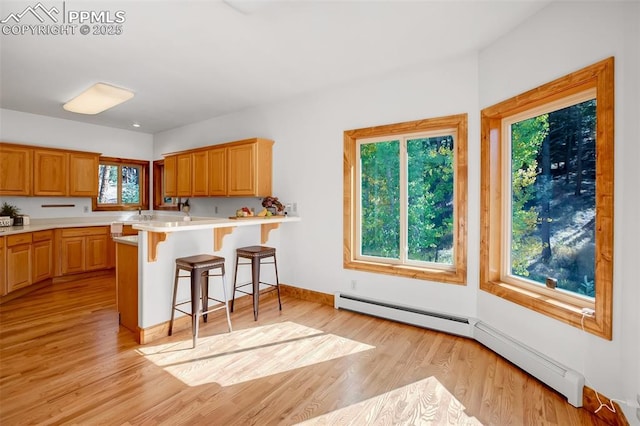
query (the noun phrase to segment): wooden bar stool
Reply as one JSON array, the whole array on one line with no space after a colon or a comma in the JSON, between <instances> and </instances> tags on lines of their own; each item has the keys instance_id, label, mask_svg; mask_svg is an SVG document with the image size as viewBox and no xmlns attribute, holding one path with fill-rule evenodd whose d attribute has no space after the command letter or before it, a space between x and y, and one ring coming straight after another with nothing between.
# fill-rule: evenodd
<instances>
[{"instance_id":1,"label":"wooden bar stool","mask_svg":"<svg viewBox=\"0 0 640 426\"><path fill-rule=\"evenodd\" d=\"M272 287L269 291L277 291L279 307L279 310L282 310L279 287L279 282L276 258L276 249L271 247L261 246L249 246L236 249L236 261L234 279L234 287L233 296L231 304L231 313L234 309L235 294L238 292L253 296L254 321L258 319L258 309L260 289L260 283ZM260 267L265 264L273 264L275 269L275 283L269 283L260 281ZM251 265L252 273L252 281L244 284L238 285L237 281L238 265ZM240 289L246 286L252 286L252 292L241 290ZM250 259L250 262L244 262L240 263L240 258ZM269 262L263 262L262 259L274 258Z\"/></svg>"},{"instance_id":2,"label":"wooden bar stool","mask_svg":"<svg viewBox=\"0 0 640 426\"><path fill-rule=\"evenodd\" d=\"M206 323L208 313L222 309L226 309L226 313L229 331L232 331L230 316L226 293L225 260L223 257L202 254L176 259L171 320L168 334L171 336L175 317L175 310L192 317L193 348L196 348L199 324L199 318L201 315ZM190 277L191 291L191 299L187 301L176 303L179 279ZM209 277L214 277L217 276L221 277L224 301L209 297ZM191 312L184 311L178 307L185 304L191 304ZM213 308L209 309L208 305L210 301L218 302L223 305L217 305ZM211 274L211 270L221 269L219 274ZM190 275L180 275L181 270L188 271Z\"/></svg>"}]
</instances>

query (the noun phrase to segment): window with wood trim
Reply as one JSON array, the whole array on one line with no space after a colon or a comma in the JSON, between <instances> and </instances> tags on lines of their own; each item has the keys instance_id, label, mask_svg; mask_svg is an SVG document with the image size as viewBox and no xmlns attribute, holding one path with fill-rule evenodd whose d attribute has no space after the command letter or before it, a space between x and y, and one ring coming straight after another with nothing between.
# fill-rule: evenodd
<instances>
[{"instance_id":1,"label":"window with wood trim","mask_svg":"<svg viewBox=\"0 0 640 426\"><path fill-rule=\"evenodd\" d=\"M149 162L138 160L107 157L100 157L98 173L98 197L92 200L93 211L101 211L149 209Z\"/></svg>"},{"instance_id":2,"label":"window with wood trim","mask_svg":"<svg viewBox=\"0 0 640 426\"><path fill-rule=\"evenodd\" d=\"M443 117L344 131L344 247L343 262L345 268L455 284L466 284L467 144L467 114Z\"/></svg>"},{"instance_id":3,"label":"window with wood trim","mask_svg":"<svg viewBox=\"0 0 640 426\"><path fill-rule=\"evenodd\" d=\"M609 58L481 111L481 268L480 289L607 339L612 337L613 245L614 112L614 59ZM591 309L595 315L584 315Z\"/></svg>"}]
</instances>

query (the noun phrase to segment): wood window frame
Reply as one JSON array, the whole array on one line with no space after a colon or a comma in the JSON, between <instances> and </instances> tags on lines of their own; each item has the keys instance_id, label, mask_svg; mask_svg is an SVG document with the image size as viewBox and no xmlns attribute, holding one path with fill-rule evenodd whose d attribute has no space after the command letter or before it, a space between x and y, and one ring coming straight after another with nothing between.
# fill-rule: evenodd
<instances>
[{"instance_id":1,"label":"wood window frame","mask_svg":"<svg viewBox=\"0 0 640 426\"><path fill-rule=\"evenodd\" d=\"M112 205L98 204L97 201L97 197L92 197L92 211L127 211L140 209L145 210L149 210L149 178L150 168L149 161L111 157L105 157L101 156L99 159L99 165L106 164L124 166L139 166L141 170L140 183L140 203L135 205L129 204L116 204Z\"/></svg>"},{"instance_id":2,"label":"wood window frame","mask_svg":"<svg viewBox=\"0 0 640 426\"><path fill-rule=\"evenodd\" d=\"M343 268L451 284L467 285L467 167L468 156L467 147L468 121L467 114L446 116L344 131L343 209ZM357 259L357 245L358 220L356 216L357 188L357 162L359 157L357 151L357 141L360 139L452 129L456 129L457 139L454 145L454 191L455 195L454 206L454 261L451 268L434 268L411 265L382 263Z\"/></svg>"},{"instance_id":3,"label":"wood window frame","mask_svg":"<svg viewBox=\"0 0 640 426\"><path fill-rule=\"evenodd\" d=\"M480 261L480 289L497 296L606 339L612 340L613 244L614 147L614 59L611 57L487 108L481 110L481 238ZM585 91L596 89L596 216L595 281L595 302L566 295L562 292L544 287L506 282L502 267L506 253L502 212L503 198L508 195L508 189L504 188L502 160L503 152L503 119L546 105ZM582 313L584 308L595 309L595 316L589 316Z\"/></svg>"}]
</instances>

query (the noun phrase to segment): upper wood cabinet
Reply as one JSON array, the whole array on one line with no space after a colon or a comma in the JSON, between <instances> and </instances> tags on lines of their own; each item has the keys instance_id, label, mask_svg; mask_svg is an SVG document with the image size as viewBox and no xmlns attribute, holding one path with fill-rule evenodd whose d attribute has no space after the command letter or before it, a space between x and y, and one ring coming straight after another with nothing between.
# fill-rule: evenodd
<instances>
[{"instance_id":1,"label":"upper wood cabinet","mask_svg":"<svg viewBox=\"0 0 640 426\"><path fill-rule=\"evenodd\" d=\"M163 177L164 181L164 195L171 197L177 197L177 155L171 155L164 158L164 173Z\"/></svg>"},{"instance_id":2,"label":"upper wood cabinet","mask_svg":"<svg viewBox=\"0 0 640 426\"><path fill-rule=\"evenodd\" d=\"M208 151L199 151L191 154L191 196L208 196L208 169L209 165L208 158Z\"/></svg>"},{"instance_id":3,"label":"upper wood cabinet","mask_svg":"<svg viewBox=\"0 0 640 426\"><path fill-rule=\"evenodd\" d=\"M68 196L98 197L98 178L99 154L94 153L70 152L68 157L69 183Z\"/></svg>"},{"instance_id":4,"label":"upper wood cabinet","mask_svg":"<svg viewBox=\"0 0 640 426\"><path fill-rule=\"evenodd\" d=\"M33 195L40 196L66 196L68 193L68 153L59 150L41 149L33 149Z\"/></svg>"},{"instance_id":5,"label":"upper wood cabinet","mask_svg":"<svg viewBox=\"0 0 640 426\"><path fill-rule=\"evenodd\" d=\"M99 154L95 153L21 145L0 143L0 195L68 196L93 197L98 196L98 176Z\"/></svg>"},{"instance_id":6,"label":"upper wood cabinet","mask_svg":"<svg viewBox=\"0 0 640 426\"><path fill-rule=\"evenodd\" d=\"M227 171L226 167L227 155L227 148L223 147L215 148L215 147L208 150L208 160L209 164L208 173L208 196L227 196Z\"/></svg>"},{"instance_id":7,"label":"upper wood cabinet","mask_svg":"<svg viewBox=\"0 0 640 426\"><path fill-rule=\"evenodd\" d=\"M31 195L32 161L32 149L23 146L0 143L0 195L7 195L22 196Z\"/></svg>"},{"instance_id":8,"label":"upper wood cabinet","mask_svg":"<svg viewBox=\"0 0 640 426\"><path fill-rule=\"evenodd\" d=\"M228 185L227 192L229 196L267 196L271 195L272 187L272 148L273 142L265 139L256 139L248 143L243 143L227 147L227 165Z\"/></svg>"},{"instance_id":9,"label":"upper wood cabinet","mask_svg":"<svg viewBox=\"0 0 640 426\"><path fill-rule=\"evenodd\" d=\"M183 197L187 197L192 195L192 191L191 182L192 181L191 164L192 157L190 153L185 153L177 155L177 196Z\"/></svg>"},{"instance_id":10,"label":"upper wood cabinet","mask_svg":"<svg viewBox=\"0 0 640 426\"><path fill-rule=\"evenodd\" d=\"M272 151L273 141L260 138L255 138L240 141L227 143L165 156L165 195L170 196L256 196L260 197L272 195ZM176 192L170 192L169 182L175 177L176 185ZM175 170L168 166L170 162L175 162Z\"/></svg>"}]
</instances>

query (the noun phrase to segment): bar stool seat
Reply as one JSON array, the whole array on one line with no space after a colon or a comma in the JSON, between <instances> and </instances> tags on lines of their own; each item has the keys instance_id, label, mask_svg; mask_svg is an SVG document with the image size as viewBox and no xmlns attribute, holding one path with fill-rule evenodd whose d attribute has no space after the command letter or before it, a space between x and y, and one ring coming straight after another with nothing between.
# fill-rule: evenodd
<instances>
[{"instance_id":1,"label":"bar stool seat","mask_svg":"<svg viewBox=\"0 0 640 426\"><path fill-rule=\"evenodd\" d=\"M236 292L251 295L253 299L254 320L257 321L260 290L260 284L272 287L269 291L277 291L279 310L282 310L279 287L279 282L276 257L276 249L272 247L260 246L249 246L236 249L236 261L234 279L234 287L233 296L231 304L231 312L233 312ZM269 283L260 280L260 271L261 265L273 264L275 272L275 283ZM241 284L237 283L238 266L251 265L252 273L252 282ZM252 286L252 291L246 291L241 289L247 286ZM251 262L240 262L240 259L249 259ZM263 259L268 259L273 258L271 262L263 262Z\"/></svg>"},{"instance_id":2,"label":"bar stool seat","mask_svg":"<svg viewBox=\"0 0 640 426\"><path fill-rule=\"evenodd\" d=\"M225 258L206 254L200 254L176 259L171 319L169 329L169 336L173 335L172 334L175 315L175 310L192 317L193 348L196 347L198 334L199 322L201 315L206 323L209 316L206 314L225 308L229 332L232 331L229 309L227 301L226 289L225 266ZM178 282L180 278L190 278L191 290L191 296L190 300L177 303ZM223 296L224 300L220 300L209 296L209 277L217 277L221 277L222 283ZM180 305L190 304L191 308L190 313L179 308ZM209 309L209 301L219 302L213 307ZM189 272L189 275L180 275L181 270ZM220 274L212 274L211 271L220 270Z\"/></svg>"}]
</instances>

